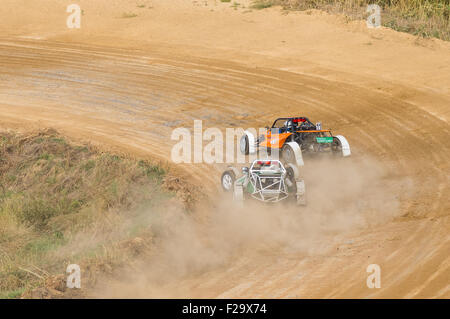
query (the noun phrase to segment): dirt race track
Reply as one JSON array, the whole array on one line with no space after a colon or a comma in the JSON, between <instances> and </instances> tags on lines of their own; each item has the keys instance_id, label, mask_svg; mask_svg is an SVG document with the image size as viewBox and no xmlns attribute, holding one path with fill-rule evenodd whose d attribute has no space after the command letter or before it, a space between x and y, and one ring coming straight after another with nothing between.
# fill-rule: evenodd
<instances>
[{"instance_id":1,"label":"dirt race track","mask_svg":"<svg viewBox=\"0 0 450 319\"><path fill-rule=\"evenodd\" d=\"M243 241L222 247L214 240L211 246L224 254L193 245L193 256L180 257L184 266L182 278L149 287L137 284L114 283L115 289L100 289L92 294L99 297L238 297L315 298L329 297L450 298L450 164L450 45L441 41L418 39L386 29L368 30L363 22L344 23L340 18L314 12L281 14L279 8L249 12L209 1L209 7L190 1L151 1L151 7L141 14L135 5L122 1L79 1L86 12L85 23L80 30L65 29L65 7L50 0L44 1L38 6L27 1L3 0L0 15L0 129L11 128L21 130L52 127L73 138L98 144L103 147L163 161L170 161L171 133L175 127L193 128L193 119L202 119L204 127L264 127L280 116L305 115L346 136L352 147L352 158L346 163L311 164L305 168L310 199L308 207L299 213L301 220L290 214L284 219L265 212L244 217L230 214L245 225L261 226L268 235L256 232L254 236L234 236ZM212 210L223 211L217 186L223 165L187 164L176 167L193 184L213 187L207 196L220 203ZM368 289L366 267L374 262L382 268L382 289ZM205 234L230 240L232 231L245 233L249 230L228 220L221 223L230 229ZM209 264L190 261L218 255L217 262ZM133 10L140 14L136 18L122 19L116 17ZM334 202L324 205L323 193ZM295 231L288 225L298 225L302 231ZM25 9L19 13L17 2Z\"/></svg>"}]
</instances>

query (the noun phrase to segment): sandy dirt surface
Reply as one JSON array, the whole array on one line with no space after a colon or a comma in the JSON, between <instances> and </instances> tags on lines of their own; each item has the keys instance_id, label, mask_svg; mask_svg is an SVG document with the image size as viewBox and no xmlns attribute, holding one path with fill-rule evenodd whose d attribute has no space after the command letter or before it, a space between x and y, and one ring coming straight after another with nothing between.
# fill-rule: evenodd
<instances>
[{"instance_id":1,"label":"sandy dirt surface","mask_svg":"<svg viewBox=\"0 0 450 319\"><path fill-rule=\"evenodd\" d=\"M96 297L270 297L292 298L327 297L450 298L450 206L448 197L450 186L450 44L437 40L420 39L386 29L367 29L364 22L347 22L344 18L317 12L282 12L280 8L251 10L247 1L237 8L219 1L136 1L115 0L77 1L83 9L81 29L68 29L66 7L69 3L53 0L3 0L0 7L0 129L25 130L52 127L73 138L98 144L105 148L170 163L171 133L176 126L192 129L194 119L203 120L204 127L264 127L280 116L305 115L346 136L351 143L353 154L349 161L308 163L304 172L310 197L307 208L294 212L288 210L275 214L259 207L238 214L229 210L217 191L223 164L194 164L172 165L192 183L213 189L207 193L215 205L206 208L209 222L186 221L176 214L168 218L172 233L162 245L159 261L152 266L144 266L91 293ZM366 267L374 262L382 268L382 289L368 289Z\"/></svg>"}]
</instances>

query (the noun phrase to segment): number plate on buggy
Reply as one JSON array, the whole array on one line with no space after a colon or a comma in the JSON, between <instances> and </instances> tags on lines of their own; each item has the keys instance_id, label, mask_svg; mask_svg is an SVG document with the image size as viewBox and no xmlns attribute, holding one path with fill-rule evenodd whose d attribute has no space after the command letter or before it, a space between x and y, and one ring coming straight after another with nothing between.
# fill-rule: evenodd
<instances>
[{"instance_id":1,"label":"number plate on buggy","mask_svg":"<svg viewBox=\"0 0 450 319\"><path fill-rule=\"evenodd\" d=\"M318 143L332 143L333 141L333 137L316 137L317 144Z\"/></svg>"}]
</instances>

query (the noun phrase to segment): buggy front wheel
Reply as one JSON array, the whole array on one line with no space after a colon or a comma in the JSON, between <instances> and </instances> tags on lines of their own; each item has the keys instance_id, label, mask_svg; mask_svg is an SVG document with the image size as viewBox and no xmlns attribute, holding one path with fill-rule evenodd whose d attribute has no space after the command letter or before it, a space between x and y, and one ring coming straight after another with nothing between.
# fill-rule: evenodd
<instances>
[{"instance_id":1,"label":"buggy front wheel","mask_svg":"<svg viewBox=\"0 0 450 319\"><path fill-rule=\"evenodd\" d=\"M231 192L233 189L234 183L236 179L236 177L235 173L231 170L226 170L222 175L221 179L221 183L222 187L225 192Z\"/></svg>"}]
</instances>

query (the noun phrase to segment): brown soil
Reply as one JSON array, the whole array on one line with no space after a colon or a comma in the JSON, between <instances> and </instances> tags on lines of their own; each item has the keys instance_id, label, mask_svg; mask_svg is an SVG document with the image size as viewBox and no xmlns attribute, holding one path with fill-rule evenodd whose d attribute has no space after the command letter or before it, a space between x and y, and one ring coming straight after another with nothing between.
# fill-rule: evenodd
<instances>
[{"instance_id":1,"label":"brown soil","mask_svg":"<svg viewBox=\"0 0 450 319\"><path fill-rule=\"evenodd\" d=\"M352 145L353 159L343 164L312 165L306 173L312 198L306 211L276 217L263 209L251 209L242 216L226 210L216 190L223 165L189 164L173 167L180 175L189 177L192 185L211 189L208 197L219 204L209 209L211 229L205 229L203 222L182 223L179 234L168 241L162 262L154 267L142 267L137 276L101 286L92 295L99 297L330 297L449 298L450 268L449 166L450 148L450 44L442 41L420 39L384 28L375 30L367 29L364 22L347 23L344 19L319 12L282 14L279 7L262 10L235 9L218 1L141 1L145 8L138 8L136 3L123 0L78 1L85 12L80 31L65 28L65 5L58 1L3 0L0 6L0 127L21 130L52 127L71 137L138 156L170 162L170 135L174 127L193 127L193 119L202 119L207 127L263 127L279 116L305 115L346 136ZM374 290L366 287L366 266L372 263L380 264L382 271L382 288ZM174 283L168 276L164 282L157 281L151 274L180 275ZM326 205L320 195L322 190L330 194L334 205ZM209 238L207 247L195 244L195 240ZM124 12L137 13L137 18L122 18Z\"/></svg>"}]
</instances>

